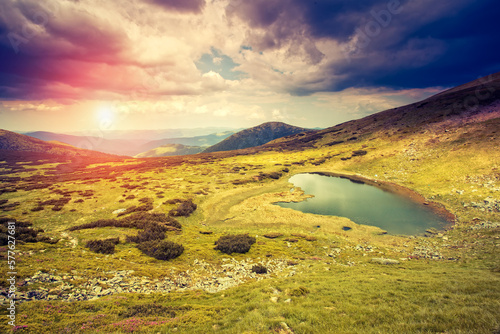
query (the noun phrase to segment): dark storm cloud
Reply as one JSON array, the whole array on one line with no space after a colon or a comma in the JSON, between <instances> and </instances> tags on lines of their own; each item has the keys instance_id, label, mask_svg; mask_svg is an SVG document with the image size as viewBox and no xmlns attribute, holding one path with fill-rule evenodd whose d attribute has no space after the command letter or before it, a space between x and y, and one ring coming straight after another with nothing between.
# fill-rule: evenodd
<instances>
[{"instance_id":1,"label":"dark storm cloud","mask_svg":"<svg viewBox=\"0 0 500 334\"><path fill-rule=\"evenodd\" d=\"M0 6L0 99L39 99L55 95L62 98L74 97L75 90L71 93L60 88L56 91L52 90L54 86L75 88L89 86L95 83L90 64L118 64L125 61L119 56L127 42L127 36L117 27L84 11L77 11L61 7L56 3L50 4L34 0L17 1L5 0Z\"/></svg>"},{"instance_id":2,"label":"dark storm cloud","mask_svg":"<svg viewBox=\"0 0 500 334\"><path fill-rule=\"evenodd\" d=\"M153 3L169 10L174 10L180 12L185 12L200 13L203 8L205 4L205 0L147 0L148 2Z\"/></svg>"},{"instance_id":3,"label":"dark storm cloud","mask_svg":"<svg viewBox=\"0 0 500 334\"><path fill-rule=\"evenodd\" d=\"M236 16L247 22L251 29L248 38L248 43L257 51L274 50L276 49L287 48L289 54L299 54L303 55L303 60L312 64L317 64L325 57L310 40L309 28L304 19L304 5L298 4L291 0L262 0L246 1L236 0L229 5L226 11L229 17Z\"/></svg>"},{"instance_id":4,"label":"dark storm cloud","mask_svg":"<svg viewBox=\"0 0 500 334\"><path fill-rule=\"evenodd\" d=\"M336 40L346 47L342 51L344 58L330 63L326 75L341 77L324 87L324 91L336 91L351 87L363 87L384 86L396 88L420 88L432 86L454 86L492 72L500 71L500 60L498 56L500 49L500 20L496 17L500 10L500 3L494 0L478 1L471 0L413 1L381 0L354 1L346 0L319 0L313 1L291 0L259 0L245 2L229 8L257 31L261 30L265 33L249 33L248 44L261 51L272 50L287 44L295 45L324 38ZM297 87L289 89L292 94L302 95L314 93L316 88ZM308 54L314 64L324 58L313 55L319 51L314 47Z\"/></svg>"}]
</instances>

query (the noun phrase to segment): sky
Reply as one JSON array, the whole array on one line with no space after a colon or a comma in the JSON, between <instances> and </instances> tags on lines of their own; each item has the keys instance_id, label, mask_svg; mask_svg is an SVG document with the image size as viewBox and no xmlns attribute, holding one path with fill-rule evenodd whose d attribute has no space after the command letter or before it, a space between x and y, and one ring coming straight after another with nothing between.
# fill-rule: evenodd
<instances>
[{"instance_id":1,"label":"sky","mask_svg":"<svg viewBox=\"0 0 500 334\"><path fill-rule=\"evenodd\" d=\"M424 99L445 89L500 71L500 19L500 2L493 0L362 0L95 0L1 0L0 5L0 128L14 131L95 132L114 130L226 127L236 128L249 127L270 121L280 121L303 127L326 127Z\"/></svg>"}]
</instances>

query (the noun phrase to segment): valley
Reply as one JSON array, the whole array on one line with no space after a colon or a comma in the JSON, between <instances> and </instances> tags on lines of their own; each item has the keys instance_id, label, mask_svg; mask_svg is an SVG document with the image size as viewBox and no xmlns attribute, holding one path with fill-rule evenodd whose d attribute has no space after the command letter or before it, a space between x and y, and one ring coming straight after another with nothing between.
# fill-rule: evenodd
<instances>
[{"instance_id":1,"label":"valley","mask_svg":"<svg viewBox=\"0 0 500 334\"><path fill-rule=\"evenodd\" d=\"M175 333L328 333L333 328L338 333L497 333L500 328L500 137L499 75L484 81L446 92L417 103L328 128L284 137L260 146L238 150L171 157L138 159L85 152L75 148L51 150L21 150L5 144L0 154L0 220L32 223L46 241L16 243L16 333ZM432 230L416 236L393 235L373 226L359 225L346 218L308 214L272 204L276 202L302 201L309 196L288 182L290 177L302 173L338 173L394 185L420 194L425 201L444 207L457 218L447 230ZM111 226L75 229L79 226L103 220L126 221L127 217L150 219L157 213L173 218L182 226L165 230L166 239L183 246L182 254L165 262L142 253L137 244L129 240L142 228ZM248 252L227 254L213 248L217 239L228 234L248 234L256 239ZM87 241L119 238L112 254L94 253L86 246ZM459 102L479 91L491 93L471 109ZM181 203L191 200L197 208L187 215L171 216L172 210L180 210ZM2 331L9 330L5 292L0 310ZM7 245L2 250L2 275L6 277ZM252 269L259 264L267 269L265 273ZM7 133L3 143L14 140ZM2 281L2 291L8 291L7 283Z\"/></svg>"}]
</instances>

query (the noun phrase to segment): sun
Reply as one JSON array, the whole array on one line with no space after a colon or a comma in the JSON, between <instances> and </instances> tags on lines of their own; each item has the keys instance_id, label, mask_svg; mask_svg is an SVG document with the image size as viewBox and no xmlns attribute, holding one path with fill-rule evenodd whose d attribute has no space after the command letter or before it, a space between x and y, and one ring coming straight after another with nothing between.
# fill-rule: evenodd
<instances>
[{"instance_id":1,"label":"sun","mask_svg":"<svg viewBox=\"0 0 500 334\"><path fill-rule=\"evenodd\" d=\"M113 107L107 106L101 106L97 111L97 120L99 124L100 127L109 128L114 123L115 117L115 111Z\"/></svg>"}]
</instances>

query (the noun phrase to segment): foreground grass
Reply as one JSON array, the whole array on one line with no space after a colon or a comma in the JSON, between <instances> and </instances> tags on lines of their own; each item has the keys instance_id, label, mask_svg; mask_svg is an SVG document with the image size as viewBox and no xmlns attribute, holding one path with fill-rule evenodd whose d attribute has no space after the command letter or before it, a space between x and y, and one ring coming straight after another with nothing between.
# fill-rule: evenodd
<instances>
[{"instance_id":1,"label":"foreground grass","mask_svg":"<svg viewBox=\"0 0 500 334\"><path fill-rule=\"evenodd\" d=\"M297 333L489 333L500 324L497 316L500 305L500 278L494 273L448 262L409 262L393 267L367 263L362 265L347 268L315 261L311 263L308 272L289 278L252 283L215 294L201 292L175 293L156 295L123 294L75 304L60 302L35 302L23 304L18 315L27 327L15 332L38 333L98 333L128 333L138 331L145 333L169 333L173 331L192 333L268 333L284 327L283 322ZM164 305L176 314L128 317L122 316L135 305L150 305Z\"/></svg>"}]
</instances>

